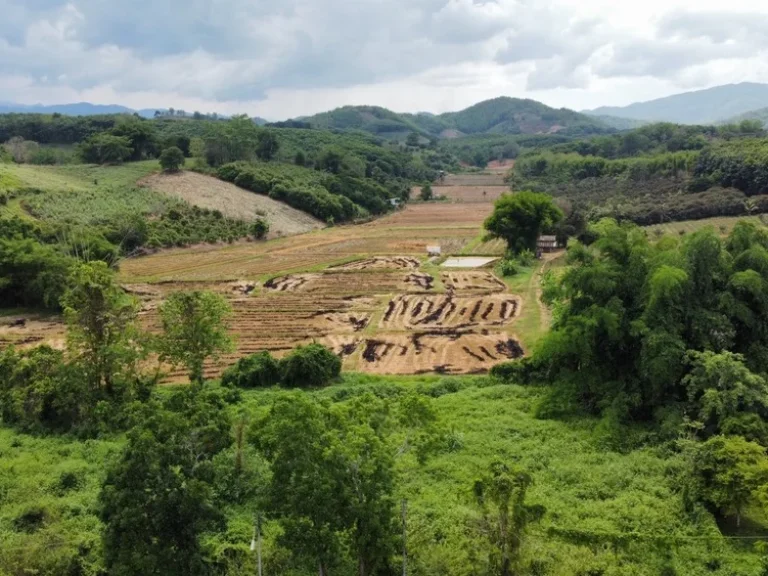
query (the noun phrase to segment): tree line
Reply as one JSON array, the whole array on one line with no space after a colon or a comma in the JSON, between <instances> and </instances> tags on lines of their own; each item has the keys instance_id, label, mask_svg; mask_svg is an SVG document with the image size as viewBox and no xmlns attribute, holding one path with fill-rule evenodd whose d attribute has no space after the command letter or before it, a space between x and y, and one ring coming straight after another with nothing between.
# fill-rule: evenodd
<instances>
[{"instance_id":1,"label":"tree line","mask_svg":"<svg viewBox=\"0 0 768 576\"><path fill-rule=\"evenodd\" d=\"M768 379L768 306L764 297L768 292L768 229L750 222L740 221L725 240L708 228L681 238L665 237L653 243L639 227L605 219L592 227L596 240L588 245L575 241L568 251L569 268L559 278L549 275L545 281L544 299L554 308L553 326L528 359L494 368L495 375L527 384L546 383L551 387L548 397L539 407L539 414L553 416L577 409L602 416L602 430L618 445L632 440L622 436L626 422L649 422L655 441L675 442L692 456L685 480L687 502L702 503L719 516L736 515L737 520L749 502L768 506L765 495L768 484Z\"/></svg>"}]
</instances>

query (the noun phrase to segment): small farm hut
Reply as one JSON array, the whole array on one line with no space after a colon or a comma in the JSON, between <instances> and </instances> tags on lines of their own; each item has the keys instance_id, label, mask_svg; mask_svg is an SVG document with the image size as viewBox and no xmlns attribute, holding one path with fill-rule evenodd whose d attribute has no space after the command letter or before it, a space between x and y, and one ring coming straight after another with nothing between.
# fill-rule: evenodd
<instances>
[{"instance_id":1,"label":"small farm hut","mask_svg":"<svg viewBox=\"0 0 768 576\"><path fill-rule=\"evenodd\" d=\"M433 246L427 246L427 250L428 256L433 257L437 257L441 256L442 251L441 250L441 246L435 246L437 245Z\"/></svg>"}]
</instances>

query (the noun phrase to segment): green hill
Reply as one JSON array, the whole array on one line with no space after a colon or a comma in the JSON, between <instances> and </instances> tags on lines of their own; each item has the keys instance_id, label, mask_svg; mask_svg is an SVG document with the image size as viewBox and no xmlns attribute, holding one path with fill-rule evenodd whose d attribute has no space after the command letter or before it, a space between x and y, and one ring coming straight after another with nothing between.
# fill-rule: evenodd
<instances>
[{"instance_id":1,"label":"green hill","mask_svg":"<svg viewBox=\"0 0 768 576\"><path fill-rule=\"evenodd\" d=\"M762 122L764 127L768 127L768 107L765 107L747 112L727 119L722 122L722 124L732 124L739 123L745 120L756 120Z\"/></svg>"},{"instance_id":2,"label":"green hill","mask_svg":"<svg viewBox=\"0 0 768 576\"><path fill-rule=\"evenodd\" d=\"M361 130L384 137L397 139L411 132L415 132L425 137L455 137L465 135L490 134L504 135L517 134L540 134L563 133L575 135L601 133L611 131L610 127L601 120L566 109L554 109L534 100L501 97L481 102L461 111L434 115L426 113L410 114L399 114L381 107L365 106L347 106L302 119L312 126L318 128L349 130Z\"/></svg>"}]
</instances>

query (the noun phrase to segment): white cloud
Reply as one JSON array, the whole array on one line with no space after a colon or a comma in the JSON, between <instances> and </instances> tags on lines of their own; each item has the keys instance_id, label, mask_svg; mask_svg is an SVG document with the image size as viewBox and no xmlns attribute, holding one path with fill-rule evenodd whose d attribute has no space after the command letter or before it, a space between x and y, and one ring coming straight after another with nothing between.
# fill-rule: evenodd
<instances>
[{"instance_id":1,"label":"white cloud","mask_svg":"<svg viewBox=\"0 0 768 576\"><path fill-rule=\"evenodd\" d=\"M229 113L242 111L275 119L311 113L346 104L376 104L403 111L447 111L500 95L536 98L553 105L577 108L619 104L727 82L768 80L768 39L763 32L768 22L768 7L760 0L731 0L728 5L712 0L647 0L641 3L618 3L613 0L339 0L171 0L161 3L135 0L127 11L101 0L0 0L0 100L51 103L81 100L141 107L172 107Z\"/></svg>"}]
</instances>

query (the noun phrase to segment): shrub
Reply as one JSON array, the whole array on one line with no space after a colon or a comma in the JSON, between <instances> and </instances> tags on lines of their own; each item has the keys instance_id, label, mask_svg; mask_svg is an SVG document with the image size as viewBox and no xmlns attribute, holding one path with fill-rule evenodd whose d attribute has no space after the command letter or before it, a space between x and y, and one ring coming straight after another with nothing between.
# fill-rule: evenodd
<instances>
[{"instance_id":1,"label":"shrub","mask_svg":"<svg viewBox=\"0 0 768 576\"><path fill-rule=\"evenodd\" d=\"M180 167L184 165L185 161L184 153L177 146L173 146L162 151L159 158L160 164L164 171L169 172L175 172L179 171Z\"/></svg>"},{"instance_id":2,"label":"shrub","mask_svg":"<svg viewBox=\"0 0 768 576\"><path fill-rule=\"evenodd\" d=\"M517 256L517 261L520 265L524 267L528 267L533 265L535 261L535 256L531 250L527 250L527 249L520 252Z\"/></svg>"},{"instance_id":3,"label":"shrub","mask_svg":"<svg viewBox=\"0 0 768 576\"><path fill-rule=\"evenodd\" d=\"M516 275L518 273L518 269L517 262L511 259L503 259L498 266L498 270L500 274L504 277L508 277Z\"/></svg>"},{"instance_id":4,"label":"shrub","mask_svg":"<svg viewBox=\"0 0 768 576\"><path fill-rule=\"evenodd\" d=\"M341 359L325 346L315 343L305 346L299 346L280 362L282 385L288 387L314 387L327 385L330 381L339 376L341 369Z\"/></svg>"},{"instance_id":5,"label":"shrub","mask_svg":"<svg viewBox=\"0 0 768 576\"><path fill-rule=\"evenodd\" d=\"M280 371L278 363L267 350L242 358L224 372L221 379L221 384L226 387L253 388L269 387L278 384L280 379Z\"/></svg>"},{"instance_id":6,"label":"shrub","mask_svg":"<svg viewBox=\"0 0 768 576\"><path fill-rule=\"evenodd\" d=\"M259 218L253 223L252 228L252 232L253 236L257 239L263 239L268 233L270 228L269 224L266 220Z\"/></svg>"}]
</instances>

